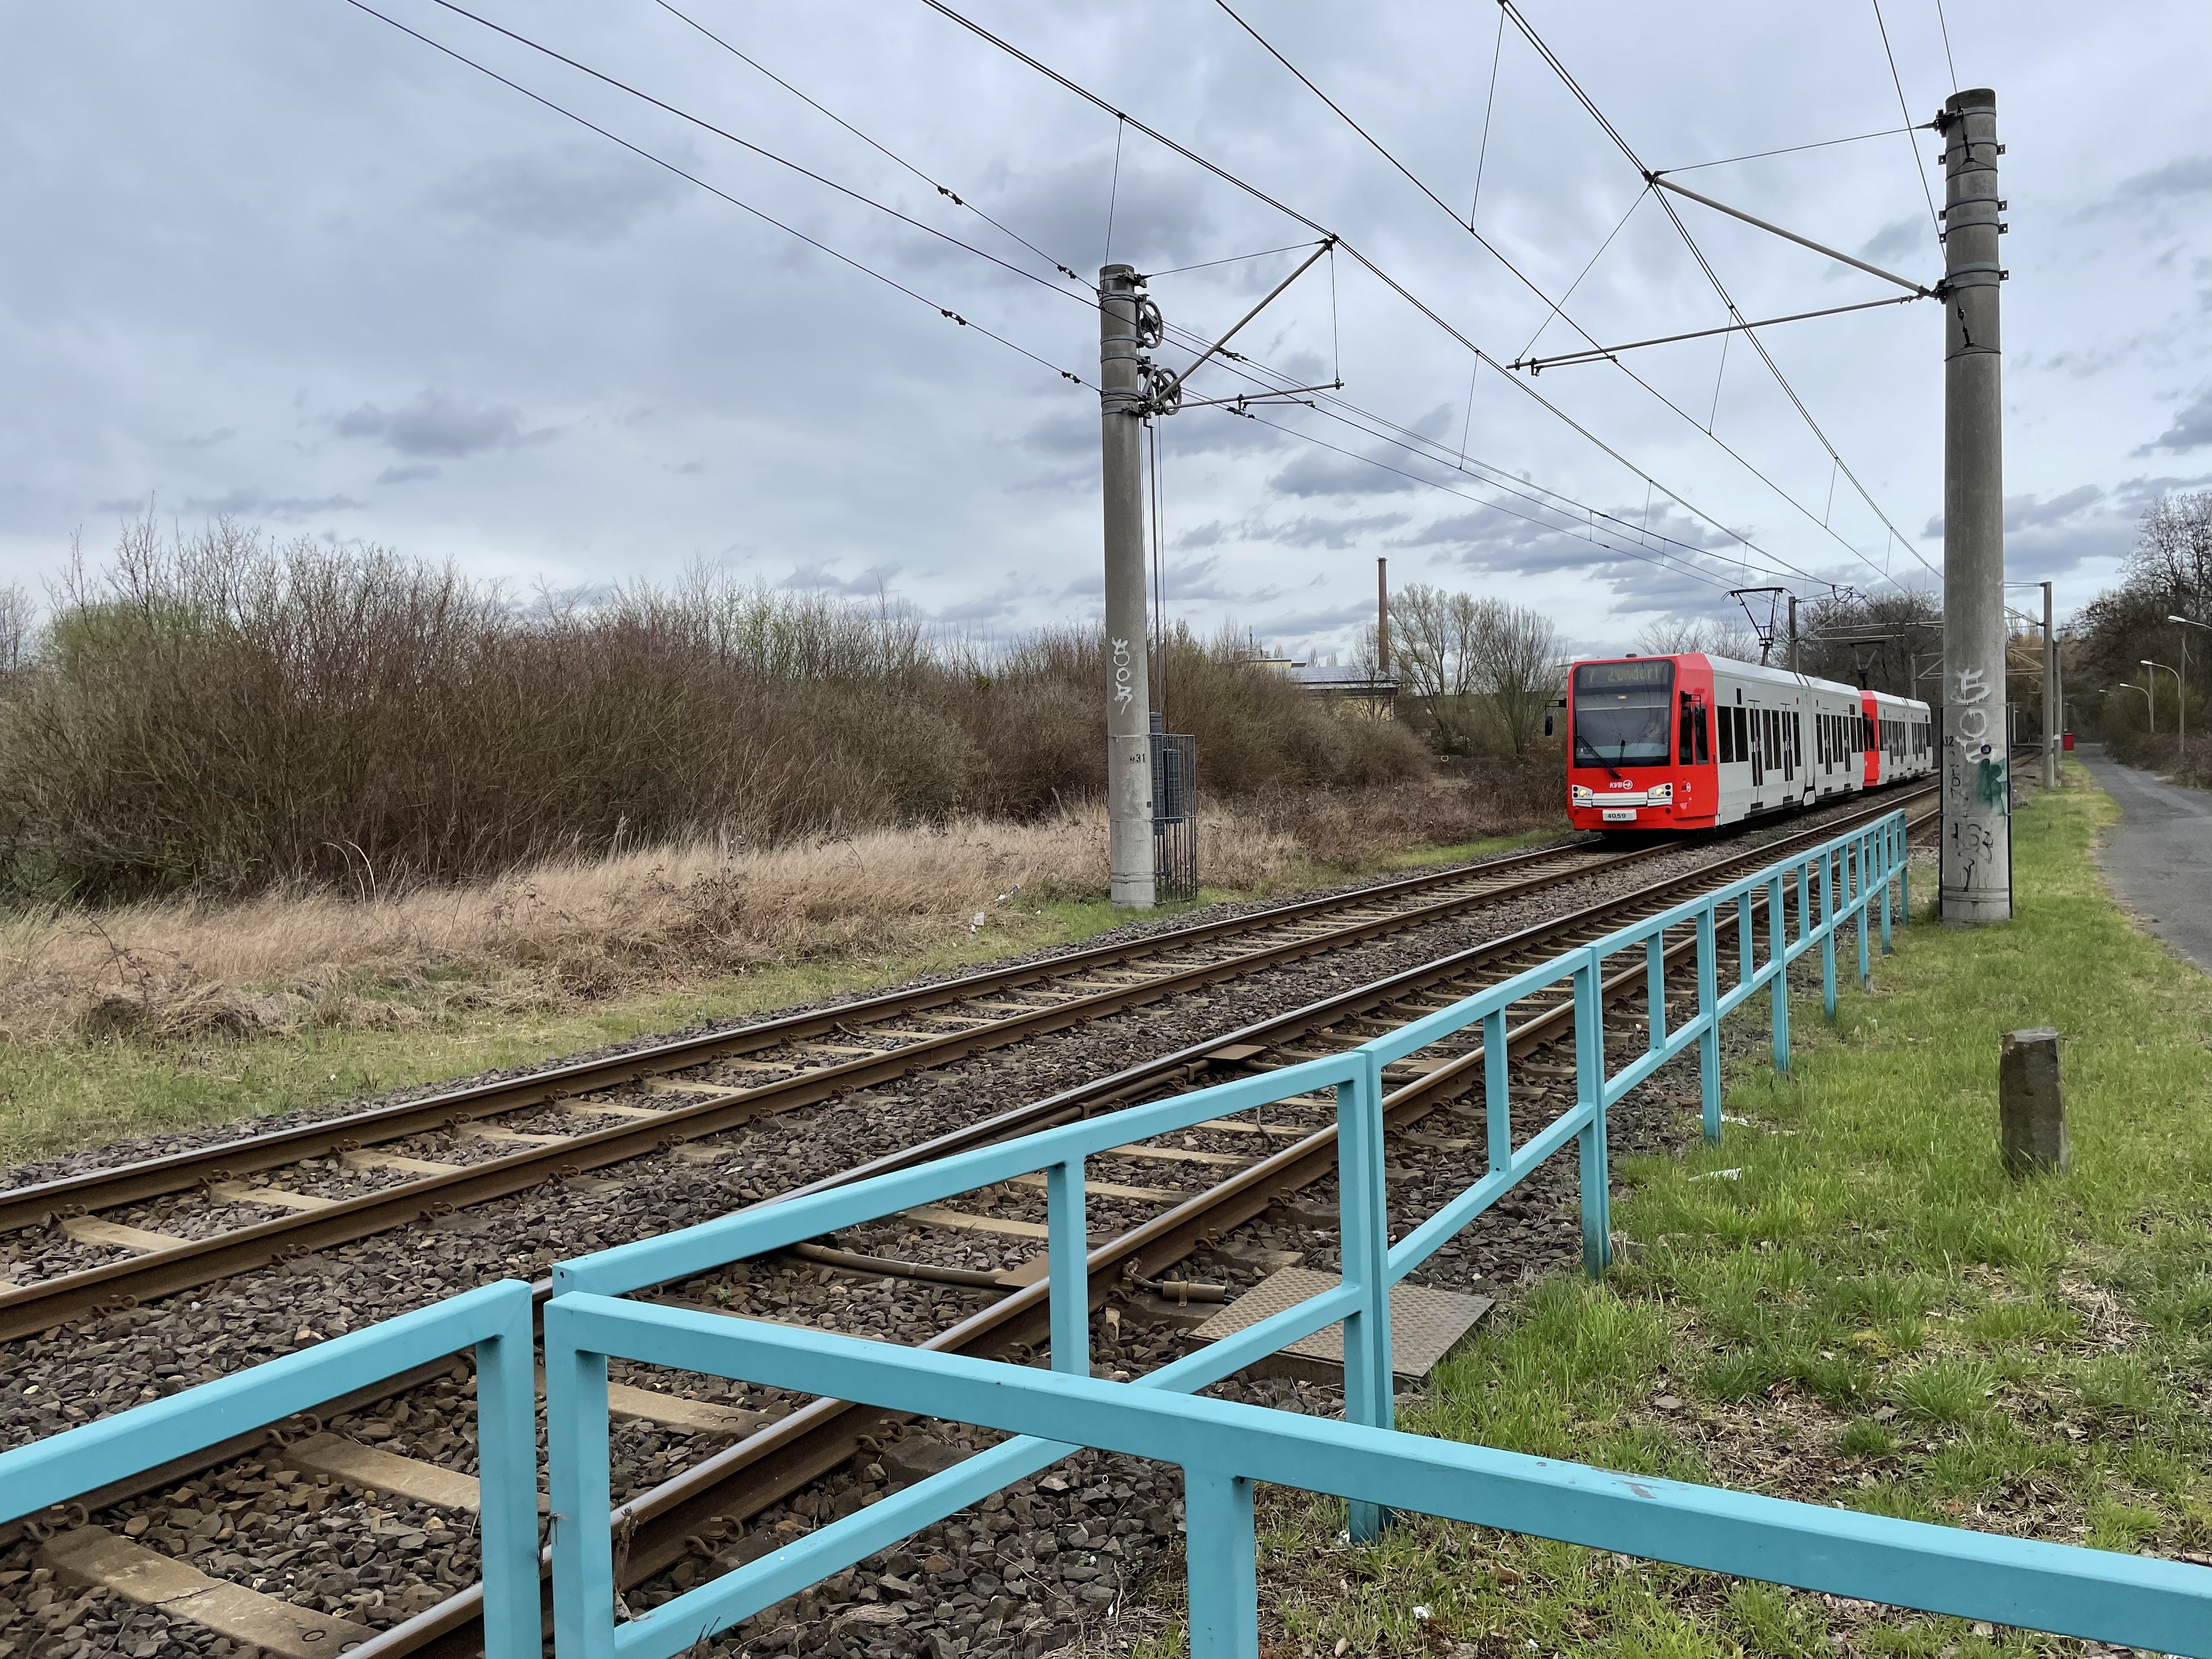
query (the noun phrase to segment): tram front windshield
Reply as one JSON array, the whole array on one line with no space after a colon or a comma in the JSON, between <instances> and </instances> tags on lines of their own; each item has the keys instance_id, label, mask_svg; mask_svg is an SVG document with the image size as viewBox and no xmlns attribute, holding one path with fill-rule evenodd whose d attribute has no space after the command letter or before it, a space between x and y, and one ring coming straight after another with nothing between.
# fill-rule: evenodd
<instances>
[{"instance_id":1,"label":"tram front windshield","mask_svg":"<svg viewBox=\"0 0 2212 1659\"><path fill-rule=\"evenodd\" d=\"M1663 765L1670 761L1671 708L1674 665L1667 659L1578 665L1574 671L1573 763L1579 766L1620 767Z\"/></svg>"}]
</instances>

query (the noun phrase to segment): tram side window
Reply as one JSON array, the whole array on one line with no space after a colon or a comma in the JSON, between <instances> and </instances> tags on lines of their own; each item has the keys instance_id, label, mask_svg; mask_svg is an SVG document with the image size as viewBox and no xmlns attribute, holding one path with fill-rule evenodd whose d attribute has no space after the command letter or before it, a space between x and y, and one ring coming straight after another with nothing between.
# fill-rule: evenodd
<instances>
[{"instance_id":1,"label":"tram side window","mask_svg":"<svg viewBox=\"0 0 2212 1659\"><path fill-rule=\"evenodd\" d=\"M1691 693L1685 691L1679 694L1678 747L1677 758L1679 765L1694 764L1695 710Z\"/></svg>"},{"instance_id":2,"label":"tram side window","mask_svg":"<svg viewBox=\"0 0 2212 1659\"><path fill-rule=\"evenodd\" d=\"M1694 733L1695 764L1704 765L1711 763L1711 717L1702 708L1696 711L1694 721Z\"/></svg>"},{"instance_id":3,"label":"tram side window","mask_svg":"<svg viewBox=\"0 0 2212 1659\"><path fill-rule=\"evenodd\" d=\"M1732 763L1736 758L1735 738L1735 725L1732 717L1733 711L1728 707L1722 707L1716 710L1718 720L1718 747L1720 762L1724 764Z\"/></svg>"}]
</instances>

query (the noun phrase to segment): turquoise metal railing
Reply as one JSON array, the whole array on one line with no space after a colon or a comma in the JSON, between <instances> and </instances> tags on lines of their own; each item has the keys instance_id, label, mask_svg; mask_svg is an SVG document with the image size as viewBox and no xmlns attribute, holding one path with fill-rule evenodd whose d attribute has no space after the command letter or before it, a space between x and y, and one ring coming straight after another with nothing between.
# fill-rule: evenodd
<instances>
[{"instance_id":1,"label":"turquoise metal railing","mask_svg":"<svg viewBox=\"0 0 2212 1659\"><path fill-rule=\"evenodd\" d=\"M1727 1574L2169 1654L2212 1656L2212 1569L1902 1520L1642 1476L1185 1395L616 1298L573 1292L549 1306L546 1328L574 1355L609 1354L1007 1431L1034 1444L1087 1445L1181 1466L1183 1470L1190 1659L1255 1659L1258 1652L1252 1490L1255 1480ZM573 1595L588 1565L556 1551L556 1651L561 1657L672 1654L718 1626L713 1583L617 1627L605 1600ZM604 1449L604 1408L598 1437L556 1424L554 1462ZM581 1581L603 1593L603 1571Z\"/></svg>"},{"instance_id":2,"label":"turquoise metal railing","mask_svg":"<svg viewBox=\"0 0 2212 1659\"><path fill-rule=\"evenodd\" d=\"M0 1522L29 1516L472 1346L476 1363L485 1652L493 1659L533 1659L542 1651L532 1297L527 1284L504 1279L319 1345L0 1454Z\"/></svg>"},{"instance_id":3,"label":"turquoise metal railing","mask_svg":"<svg viewBox=\"0 0 2212 1659\"><path fill-rule=\"evenodd\" d=\"M562 1659L669 1656L1086 1444L1166 1458L1186 1468L1195 1655L1252 1653L1250 1478L1295 1466L1310 1488L1346 1496L1356 1536L1372 1536L1387 1506L1428 1510L1724 1571L2190 1653L2212 1653L2173 1622L2202 1606L2199 1571L1887 1522L1393 1434L1388 1290L1571 1139L1579 1146L1586 1266L1600 1272L1609 1259L1605 1115L1628 1091L1696 1045L1708 1137L1720 1135L1718 1029L1724 1017L1766 988L1776 1064L1789 1063L1787 967L1818 945L1827 1011L1835 1012L1837 934L1854 924L1863 981L1875 915L1888 948L1893 890L1905 913L1905 823L1898 813L1576 950L1352 1050L735 1216L560 1265L544 1321L556 1625ZM1015 1430L1012 1439L617 1626L614 1624L605 1386L612 1354ZM1339 1285L1127 1385L1089 1377L1090 1269L1113 1257L1085 1258L1084 1162L1109 1149L1322 1088L1335 1090L1341 1274ZM471 1346L477 1355L487 1653L517 1659L538 1649L538 1569L527 1286L507 1280L0 1455L0 1521L34 1513ZM624 1302L621 1295L1041 1169L1047 1174L1051 1373ZM1482 1070L1487 1129L1485 1172L1393 1246L1382 1172L1383 1068L1444 1037L1479 1025L1482 1047L1446 1065ZM1332 1425L1183 1397L1285 1344L1339 1322L1344 1325L1347 1422ZM1516 1146L1504 1058L1556 1013L1513 1024L1513 1006L1565 983L1571 993L1577 1103ZM1607 972L1615 957L1638 957L1647 983L1644 1051L1614 1073L1606 1068L1606 999L1632 987L1638 965ZM1684 953L1695 956L1695 1014L1671 1028L1663 978ZM1736 969L1721 989L1718 934L1734 922ZM2099 1595L2135 1595L2125 1617ZM2029 1595L2038 1574L2062 1589Z\"/></svg>"},{"instance_id":4,"label":"turquoise metal railing","mask_svg":"<svg viewBox=\"0 0 2212 1659\"><path fill-rule=\"evenodd\" d=\"M1624 928L1351 1050L726 1218L556 1266L545 1320L550 1475L554 1511L556 1626L562 1659L663 1659L1085 1445L1103 1445L1076 1408L1050 1419L1050 1432L1024 1433L617 1626L605 1397L609 1355L656 1360L622 1324L623 1295L1039 1170L1046 1174L1051 1371L1084 1401L1091 1399L1085 1161L1113 1148L1323 1088L1336 1091L1340 1283L1127 1386L1150 1397L1193 1392L1314 1331L1343 1322L1346 1422L1387 1431L1392 1421L1389 1289L1570 1140L1578 1143L1585 1265L1597 1273L1610 1259L1605 1114L1629 1091L1694 1044L1698 1052L1707 1135L1720 1133L1719 1027L1726 1014L1767 988L1777 1064L1788 1063L1787 965L1819 946L1826 1006L1835 1007L1835 935L1855 922L1863 980L1874 915L1888 946L1893 891L1905 898L1905 825L1900 811ZM1481 1029L1481 1048L1447 1064L1483 1070L1487 1134L1486 1173L1393 1246L1382 1159L1385 1066L1472 1026ZM1506 1064L1515 1005L1567 982L1571 988L1577 1103L1516 1146ZM1615 1073L1606 1068L1604 1005L1640 971L1646 981L1644 1051ZM686 1339L689 1369L766 1382L743 1369L758 1352ZM1670 1028L1664 980L1672 958L1694 953L1697 1012ZM1373 1536L1392 1498L1322 1485L1351 1498L1353 1536ZM926 1367L864 1395L831 1386L809 1391L926 1411L895 1391L934 1372ZM1719 989L1718 939L1724 916L1733 920L1740 946L1732 985ZM1625 954L1640 962L1608 977L1608 959ZM656 1308L637 1330L668 1330ZM1249 1489L1243 1553L1249 1579ZM710 1315L705 1330L734 1328ZM1763 906L1766 950L1757 949Z\"/></svg>"}]
</instances>

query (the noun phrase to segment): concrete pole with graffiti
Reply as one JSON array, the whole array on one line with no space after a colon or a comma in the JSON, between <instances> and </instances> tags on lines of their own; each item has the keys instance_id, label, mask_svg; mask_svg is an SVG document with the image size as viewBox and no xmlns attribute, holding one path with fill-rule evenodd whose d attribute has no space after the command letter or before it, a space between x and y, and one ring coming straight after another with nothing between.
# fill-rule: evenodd
<instances>
[{"instance_id":1,"label":"concrete pole with graffiti","mask_svg":"<svg viewBox=\"0 0 2212 1659\"><path fill-rule=\"evenodd\" d=\"M1134 269L1126 264L1109 264L1100 272L1102 459L1106 647L1105 708L1108 740L1110 898L1115 907L1151 909L1156 897L1146 617L1145 503L1141 449L1146 348L1144 313L1149 304Z\"/></svg>"},{"instance_id":2,"label":"concrete pole with graffiti","mask_svg":"<svg viewBox=\"0 0 2212 1659\"><path fill-rule=\"evenodd\" d=\"M1999 297L2002 270L1995 93L1986 88L1954 93L1938 121L1946 147L1945 275L1942 289L1946 314L1942 819L1940 899L1942 920L1955 926L2003 921L2012 915L2007 698Z\"/></svg>"}]
</instances>

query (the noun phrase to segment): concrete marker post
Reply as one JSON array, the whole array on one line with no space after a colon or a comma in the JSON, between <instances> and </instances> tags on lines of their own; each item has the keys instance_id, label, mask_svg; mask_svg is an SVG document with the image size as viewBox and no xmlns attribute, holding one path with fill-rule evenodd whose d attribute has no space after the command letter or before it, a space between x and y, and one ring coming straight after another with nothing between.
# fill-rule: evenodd
<instances>
[{"instance_id":1,"label":"concrete marker post","mask_svg":"<svg viewBox=\"0 0 2212 1659\"><path fill-rule=\"evenodd\" d=\"M2018 1179L2038 1173L2063 1172L2070 1166L2070 1146L2066 1131L2058 1031L2048 1027L2008 1032L2002 1039L1999 1081L2000 1151L2008 1173Z\"/></svg>"}]
</instances>

